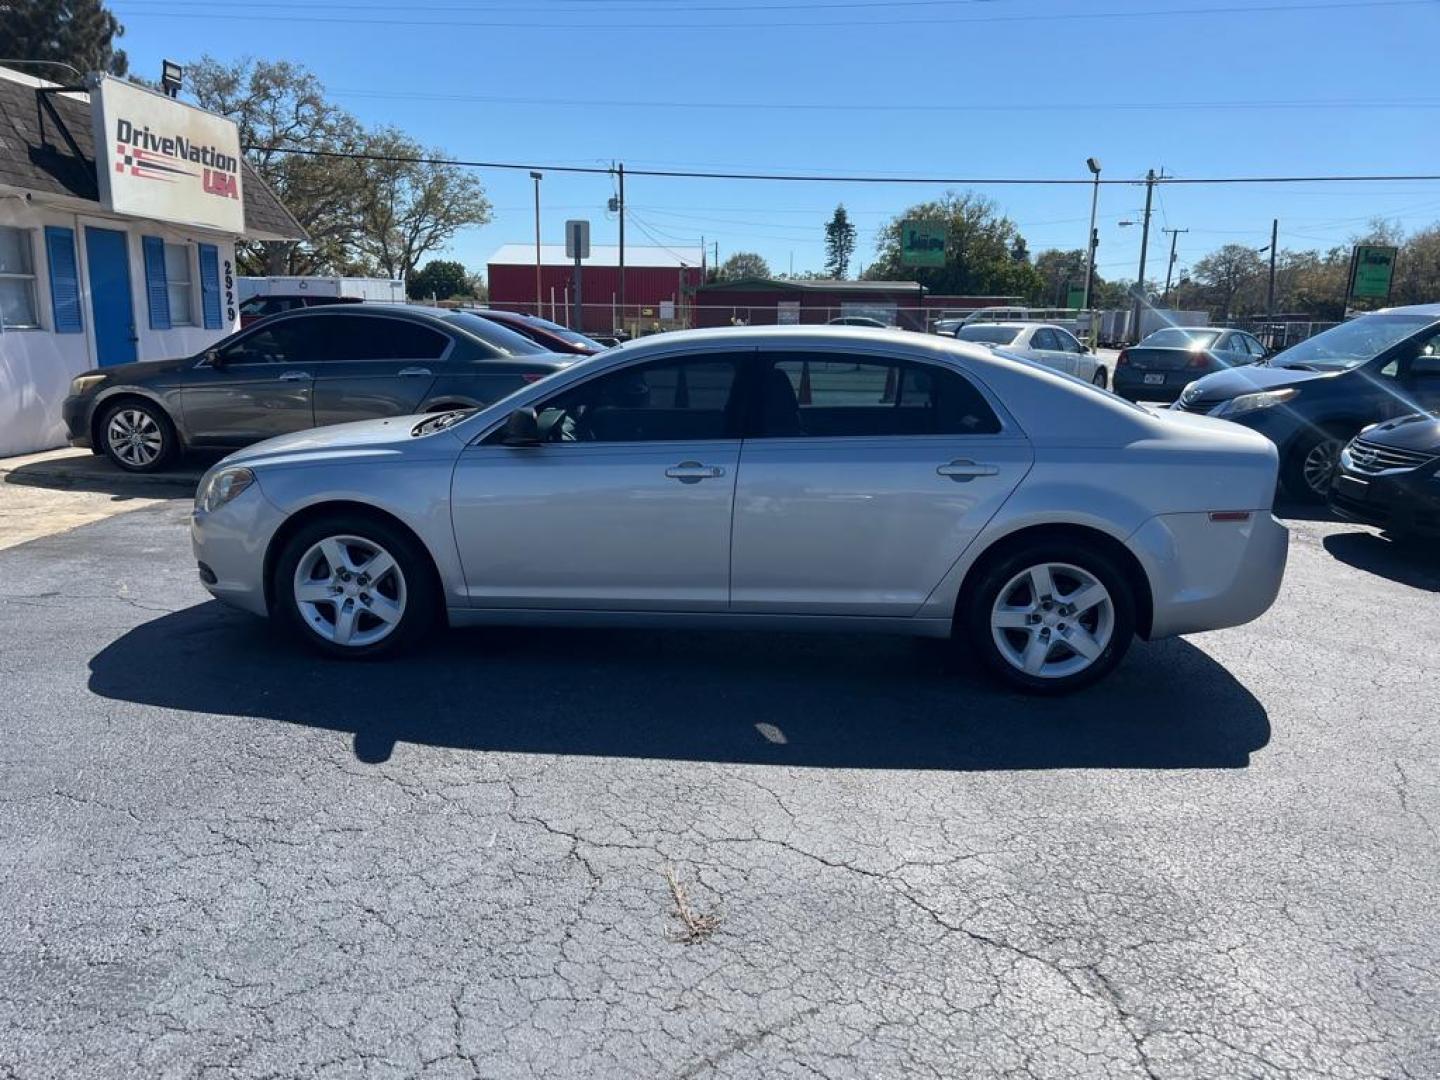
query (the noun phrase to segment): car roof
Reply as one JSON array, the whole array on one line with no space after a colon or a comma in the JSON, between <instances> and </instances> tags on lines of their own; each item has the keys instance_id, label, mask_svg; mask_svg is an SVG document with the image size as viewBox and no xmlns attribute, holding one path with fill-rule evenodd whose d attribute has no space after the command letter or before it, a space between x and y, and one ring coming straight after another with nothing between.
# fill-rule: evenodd
<instances>
[{"instance_id":1,"label":"car roof","mask_svg":"<svg viewBox=\"0 0 1440 1080\"><path fill-rule=\"evenodd\" d=\"M1440 318L1440 303L1420 304L1389 307L1381 309L1374 313L1397 314L1414 314Z\"/></svg>"},{"instance_id":2,"label":"car roof","mask_svg":"<svg viewBox=\"0 0 1440 1080\"><path fill-rule=\"evenodd\" d=\"M422 320L439 319L453 313L450 309L424 305L372 302L367 301L359 304L339 305L343 309L337 312L336 305L320 305L279 313L269 318L301 318L327 314L331 315L360 316L378 314L415 317Z\"/></svg>"}]
</instances>

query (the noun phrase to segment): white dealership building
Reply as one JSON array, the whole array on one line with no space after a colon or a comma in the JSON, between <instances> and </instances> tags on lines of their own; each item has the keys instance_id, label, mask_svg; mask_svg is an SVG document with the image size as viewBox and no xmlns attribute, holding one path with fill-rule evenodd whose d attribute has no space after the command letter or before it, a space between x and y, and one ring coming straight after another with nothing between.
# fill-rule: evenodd
<instances>
[{"instance_id":1,"label":"white dealership building","mask_svg":"<svg viewBox=\"0 0 1440 1080\"><path fill-rule=\"evenodd\" d=\"M301 240L304 231L243 159L234 123L120 79L92 76L83 86L63 87L0 66L0 457L50 448L66 442L60 407L74 376L92 367L194 354L238 327L234 248L237 240Z\"/></svg>"}]
</instances>

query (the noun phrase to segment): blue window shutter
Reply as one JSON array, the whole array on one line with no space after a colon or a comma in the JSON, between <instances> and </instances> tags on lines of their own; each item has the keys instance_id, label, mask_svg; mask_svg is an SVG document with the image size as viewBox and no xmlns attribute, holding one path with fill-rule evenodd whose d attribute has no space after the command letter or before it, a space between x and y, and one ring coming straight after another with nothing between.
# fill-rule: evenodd
<instances>
[{"instance_id":1,"label":"blue window shutter","mask_svg":"<svg viewBox=\"0 0 1440 1080\"><path fill-rule=\"evenodd\" d=\"M142 241L150 329L167 331L171 327L164 257L164 243L161 237L143 236Z\"/></svg>"},{"instance_id":2,"label":"blue window shutter","mask_svg":"<svg viewBox=\"0 0 1440 1080\"><path fill-rule=\"evenodd\" d=\"M45 235L55 333L79 333L83 331L74 231L63 227L46 226Z\"/></svg>"},{"instance_id":3,"label":"blue window shutter","mask_svg":"<svg viewBox=\"0 0 1440 1080\"><path fill-rule=\"evenodd\" d=\"M202 298L203 326L207 329L221 329L223 325L222 320L218 251L217 246L203 243L198 245L200 281Z\"/></svg>"}]
</instances>

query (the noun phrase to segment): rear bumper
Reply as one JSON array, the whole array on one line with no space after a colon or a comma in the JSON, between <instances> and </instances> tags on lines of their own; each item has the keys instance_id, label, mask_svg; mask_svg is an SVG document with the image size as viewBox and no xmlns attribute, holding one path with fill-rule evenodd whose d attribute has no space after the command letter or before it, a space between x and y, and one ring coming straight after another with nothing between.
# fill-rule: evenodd
<instances>
[{"instance_id":1,"label":"rear bumper","mask_svg":"<svg viewBox=\"0 0 1440 1080\"><path fill-rule=\"evenodd\" d=\"M1207 373L1186 369L1174 371L1154 372L1137 371L1128 366L1116 367L1112 376L1112 389L1120 396L1135 400L1170 402L1176 401L1187 385ZM1143 377L1147 374L1163 376L1164 383L1146 383Z\"/></svg>"},{"instance_id":2,"label":"rear bumper","mask_svg":"<svg viewBox=\"0 0 1440 1080\"><path fill-rule=\"evenodd\" d=\"M1440 537L1440 483L1430 476L1411 473L1392 476L1371 476L1345 470L1341 473L1329 495L1329 506L1337 515L1348 520L1370 525L1398 534Z\"/></svg>"},{"instance_id":3,"label":"rear bumper","mask_svg":"<svg viewBox=\"0 0 1440 1080\"><path fill-rule=\"evenodd\" d=\"M1214 522L1206 512L1169 514L1151 518L1130 537L1128 543L1144 567L1151 585L1153 609L1150 638L1156 638L1236 626L1256 619L1272 605L1280 589L1288 554L1289 532L1268 509L1252 510L1247 521Z\"/></svg>"}]
</instances>

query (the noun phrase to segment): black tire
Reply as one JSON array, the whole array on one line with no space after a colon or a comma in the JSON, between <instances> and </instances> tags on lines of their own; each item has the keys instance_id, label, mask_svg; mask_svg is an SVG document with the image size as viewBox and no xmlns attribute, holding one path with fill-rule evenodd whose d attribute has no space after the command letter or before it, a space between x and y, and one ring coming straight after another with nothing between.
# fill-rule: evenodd
<instances>
[{"instance_id":1,"label":"black tire","mask_svg":"<svg viewBox=\"0 0 1440 1080\"><path fill-rule=\"evenodd\" d=\"M989 674L998 681L1026 693L1051 696L1067 694L1094 684L1112 671L1127 653L1135 632L1135 599L1126 575L1104 551L1064 541L1036 539L1003 552L998 557L985 559L974 572L976 576L963 592L956 628L957 636L963 636ZM1110 604L1110 630L1108 639L1089 665L1071 674L1032 675L1017 667L1001 653L990 619L1002 591L1029 568L1048 564L1063 564L1087 573L1106 588ZM1067 647L1051 651L1064 661L1066 654L1081 655Z\"/></svg>"},{"instance_id":2,"label":"black tire","mask_svg":"<svg viewBox=\"0 0 1440 1080\"><path fill-rule=\"evenodd\" d=\"M1108 389L1108 376L1105 367L1102 365L1097 367L1096 373L1092 379L1092 384L1102 389Z\"/></svg>"},{"instance_id":3,"label":"black tire","mask_svg":"<svg viewBox=\"0 0 1440 1080\"><path fill-rule=\"evenodd\" d=\"M99 448L118 468L131 473L151 473L163 469L179 452L179 441L175 428L164 409L150 401L137 398L127 398L106 408L96 429Z\"/></svg>"},{"instance_id":4,"label":"black tire","mask_svg":"<svg viewBox=\"0 0 1440 1080\"><path fill-rule=\"evenodd\" d=\"M310 521L290 538L272 567L272 613L308 646L329 657L344 659L374 659L401 654L424 638L439 622L440 592L436 572L427 552L410 534L388 521L359 514L346 513ZM311 604L312 614L307 616L296 596L296 574L302 560L319 543L337 537L353 538L381 549L392 557L400 575L401 613L388 634L370 643L340 644L326 636L338 623L335 602ZM366 601L363 593L350 600L357 626L364 632L365 621L385 622L357 605ZM391 589L383 599L394 599L393 577L377 587ZM351 554L362 548L350 547ZM363 574L365 565L356 568Z\"/></svg>"},{"instance_id":5,"label":"black tire","mask_svg":"<svg viewBox=\"0 0 1440 1080\"><path fill-rule=\"evenodd\" d=\"M1337 464L1339 451L1351 436L1352 432L1333 427L1320 429L1311 429L1299 436L1285 454L1281 464L1280 479L1283 492L1298 503L1317 504L1326 501L1329 484L1328 479L1323 489L1313 487L1308 476L1314 476L1312 456L1322 444L1332 445ZM1333 464L1329 475L1333 477Z\"/></svg>"}]
</instances>

